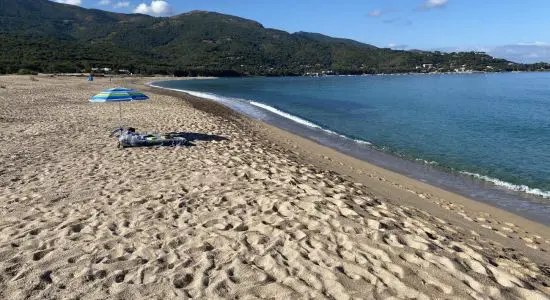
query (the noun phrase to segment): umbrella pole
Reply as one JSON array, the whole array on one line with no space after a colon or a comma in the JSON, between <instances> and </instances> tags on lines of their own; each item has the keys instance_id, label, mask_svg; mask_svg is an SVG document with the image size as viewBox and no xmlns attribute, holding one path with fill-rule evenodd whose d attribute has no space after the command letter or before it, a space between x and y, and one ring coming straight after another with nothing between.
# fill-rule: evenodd
<instances>
[{"instance_id":1,"label":"umbrella pole","mask_svg":"<svg viewBox=\"0 0 550 300\"><path fill-rule=\"evenodd\" d=\"M122 117L122 106L120 100L119 102L119 118L120 126L121 130L123 126Z\"/></svg>"}]
</instances>

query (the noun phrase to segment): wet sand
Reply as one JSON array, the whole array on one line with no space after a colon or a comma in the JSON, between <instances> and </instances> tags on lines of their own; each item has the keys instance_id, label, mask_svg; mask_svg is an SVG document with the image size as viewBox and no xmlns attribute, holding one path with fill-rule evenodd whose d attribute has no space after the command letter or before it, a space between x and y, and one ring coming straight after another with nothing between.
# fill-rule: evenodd
<instances>
[{"instance_id":1,"label":"wet sand","mask_svg":"<svg viewBox=\"0 0 550 300\"><path fill-rule=\"evenodd\" d=\"M123 103L124 124L149 132L185 132L194 146L118 149L108 134L119 124L117 104L88 104L87 99L104 88L111 87L107 78L87 83L84 78L61 78L13 76L0 79L0 121L2 128L0 182L0 298L12 299L79 298L85 299L260 298L296 298L361 299L402 298L547 299L550 291L550 231L548 227L363 162L276 128L249 119L211 101L142 86L146 79L134 85L152 96L149 102Z\"/></svg>"}]
</instances>

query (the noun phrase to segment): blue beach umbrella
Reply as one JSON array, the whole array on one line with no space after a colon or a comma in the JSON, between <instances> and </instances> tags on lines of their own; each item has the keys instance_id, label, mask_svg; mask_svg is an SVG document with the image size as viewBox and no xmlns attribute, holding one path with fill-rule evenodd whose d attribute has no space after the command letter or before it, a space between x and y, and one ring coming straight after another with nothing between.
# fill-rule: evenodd
<instances>
[{"instance_id":1,"label":"blue beach umbrella","mask_svg":"<svg viewBox=\"0 0 550 300\"><path fill-rule=\"evenodd\" d=\"M120 121L122 124L122 111L121 102L140 101L147 100L150 98L142 93L138 91L133 89L121 88L113 88L104 90L98 94L89 99L89 102L95 103L112 102L119 102L119 113Z\"/></svg>"},{"instance_id":2,"label":"blue beach umbrella","mask_svg":"<svg viewBox=\"0 0 550 300\"><path fill-rule=\"evenodd\" d=\"M89 101L92 102L110 102L125 101L142 100L146 100L150 98L142 93L136 90L124 88L113 88L111 89L107 89L96 95L92 97Z\"/></svg>"}]
</instances>

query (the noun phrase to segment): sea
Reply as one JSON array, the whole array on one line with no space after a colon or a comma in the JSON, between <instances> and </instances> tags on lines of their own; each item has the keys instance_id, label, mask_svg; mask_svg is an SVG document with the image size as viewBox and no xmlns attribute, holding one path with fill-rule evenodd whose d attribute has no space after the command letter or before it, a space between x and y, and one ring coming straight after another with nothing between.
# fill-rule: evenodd
<instances>
[{"instance_id":1,"label":"sea","mask_svg":"<svg viewBox=\"0 0 550 300\"><path fill-rule=\"evenodd\" d=\"M550 73L530 73L421 74L308 77L257 77L162 81L150 85L187 93L219 102L249 116L315 141L347 154L416 179L495 206L550 226Z\"/></svg>"}]
</instances>

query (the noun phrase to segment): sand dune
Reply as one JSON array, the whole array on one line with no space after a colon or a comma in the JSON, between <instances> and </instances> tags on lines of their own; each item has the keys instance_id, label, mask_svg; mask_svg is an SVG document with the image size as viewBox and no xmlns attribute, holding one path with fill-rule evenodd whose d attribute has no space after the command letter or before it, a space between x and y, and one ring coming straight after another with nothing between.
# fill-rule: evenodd
<instances>
[{"instance_id":1,"label":"sand dune","mask_svg":"<svg viewBox=\"0 0 550 300\"><path fill-rule=\"evenodd\" d=\"M456 212L480 229L499 232L541 254L535 257L472 230L436 216L430 211L378 194L372 186L353 181L325 168L296 159L296 150L266 139L253 131L259 124L231 114L218 114L193 108L193 103L165 94L151 94L152 101L123 104L124 122L143 130L161 132L178 131L198 134L191 147L138 148L119 150L107 135L118 123L118 106L108 104L88 104L87 98L110 84L106 81L85 82L81 79L40 78L33 82L27 77L0 77L0 83L7 88L0 90L1 155L0 182L0 298L9 299L184 299L188 298L337 299L550 299L550 268L545 257L550 246L547 232L531 232L515 224L498 224L495 219L477 217L457 208ZM419 199L434 196L410 189ZM454 205L439 198L434 206Z\"/></svg>"}]
</instances>

